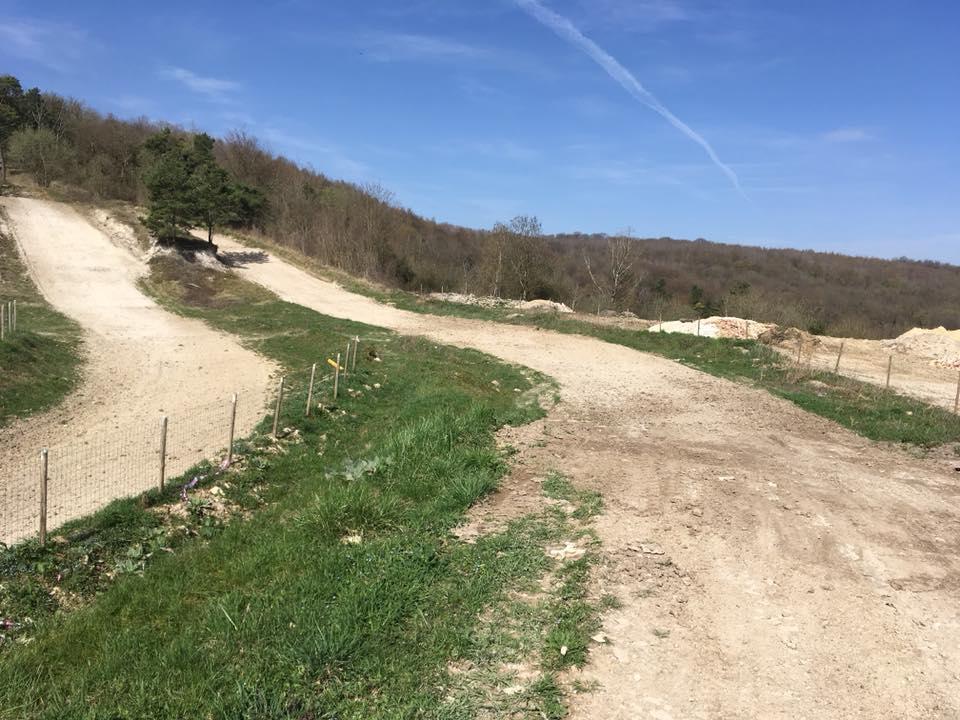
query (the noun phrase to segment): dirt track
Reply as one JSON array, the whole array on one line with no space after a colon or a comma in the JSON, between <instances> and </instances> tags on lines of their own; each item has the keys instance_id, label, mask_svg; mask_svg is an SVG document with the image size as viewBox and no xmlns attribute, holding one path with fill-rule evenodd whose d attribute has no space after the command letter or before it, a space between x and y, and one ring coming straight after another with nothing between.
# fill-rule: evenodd
<instances>
[{"instance_id":1,"label":"dirt track","mask_svg":"<svg viewBox=\"0 0 960 720\"><path fill-rule=\"evenodd\" d=\"M146 268L142 261L116 244L67 205L36 199L6 197L1 204L36 285L52 305L79 322L84 329L87 363L82 385L56 409L0 429L0 499L6 500L0 514L0 540L7 540L35 530L37 458L40 447L51 446L50 525L90 512L106 500L151 486L157 479L157 420L162 413L170 417L168 474L172 476L226 445L225 420L215 426L202 420L225 413L231 392L242 391L239 431L244 432L260 417L272 364L201 322L170 314L141 293L135 284ZM129 482L118 486L116 477L122 474Z\"/></svg>"},{"instance_id":2,"label":"dirt track","mask_svg":"<svg viewBox=\"0 0 960 720\"><path fill-rule=\"evenodd\" d=\"M271 258L245 266L239 271L285 298L323 312L478 349L549 374L561 382L563 401L544 422L525 431L536 434L496 504L523 503L538 476L553 468L603 492L608 507L598 523L608 560L599 575L597 592L614 592L624 604L606 617L609 644L597 647L582 679L600 681L599 691L577 697L573 716L586 719L623 718L958 718L960 712L960 474L945 460L917 459L904 450L873 444L765 393L690 370L669 361L587 338L546 333L530 328L413 314L380 305ZM242 251L242 247L223 239L222 250Z\"/></svg>"}]
</instances>

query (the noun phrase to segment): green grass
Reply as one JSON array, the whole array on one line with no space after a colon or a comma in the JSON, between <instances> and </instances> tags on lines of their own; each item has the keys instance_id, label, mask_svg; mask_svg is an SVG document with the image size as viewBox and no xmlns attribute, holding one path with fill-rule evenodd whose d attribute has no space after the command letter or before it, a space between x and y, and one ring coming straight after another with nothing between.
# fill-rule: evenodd
<instances>
[{"instance_id":1,"label":"green grass","mask_svg":"<svg viewBox=\"0 0 960 720\"><path fill-rule=\"evenodd\" d=\"M18 417L25 417L56 405L77 383L82 365L81 344L81 331L77 324L48 305L34 286L17 251L12 236L0 234L0 302L17 301L18 331L0 343L0 428Z\"/></svg>"},{"instance_id":2,"label":"green grass","mask_svg":"<svg viewBox=\"0 0 960 720\"><path fill-rule=\"evenodd\" d=\"M563 717L563 691L553 669L584 662L587 631L597 625L596 610L586 599L585 580L592 553L573 568L544 554L544 545L588 534L583 521L551 509L467 545L449 533L470 505L494 487L506 466L492 435L497 426L527 422L542 413L531 397L540 377L475 352L442 347L354 323L335 320L281 301L237 279L162 260L147 287L166 305L235 334L290 369L293 391L281 424L298 429L277 447L260 436L237 448L244 458L235 470L213 480L230 500L227 512L212 512L210 487L192 491L185 517L170 514L171 492L121 501L56 533L47 550L29 542L0 553L0 618L13 622L0 635L0 718L470 718L499 694L492 679L503 675L493 648L510 646L534 665L533 680L511 703L511 717ZM336 403L322 393L323 410L303 419L300 370L340 347L344 337L360 334L364 351L348 392ZM542 573L556 573L558 592L540 596L512 639L500 631L492 642L484 617L501 617L518 588L534 588ZM548 648L562 638L576 650L558 664ZM455 675L450 668L463 661L486 674ZM499 386L530 391L519 395L499 391ZM576 599L572 614L560 597Z\"/></svg>"}]
</instances>

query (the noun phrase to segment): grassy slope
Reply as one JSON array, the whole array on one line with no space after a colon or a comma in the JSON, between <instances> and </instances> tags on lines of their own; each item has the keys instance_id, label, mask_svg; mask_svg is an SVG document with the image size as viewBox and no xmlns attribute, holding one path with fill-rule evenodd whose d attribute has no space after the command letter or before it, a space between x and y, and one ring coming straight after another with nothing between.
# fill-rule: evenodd
<instances>
[{"instance_id":1,"label":"grassy slope","mask_svg":"<svg viewBox=\"0 0 960 720\"><path fill-rule=\"evenodd\" d=\"M81 332L78 325L49 306L36 289L28 275L11 236L0 234L0 303L17 299L18 332L0 344L0 428L17 417L24 417L55 405L75 386L79 378L82 361L80 352Z\"/></svg>"},{"instance_id":2,"label":"grassy slope","mask_svg":"<svg viewBox=\"0 0 960 720\"><path fill-rule=\"evenodd\" d=\"M8 645L0 655L0 718L259 718L476 717L480 705L498 704L518 717L560 717L564 710L553 670L583 662L595 612L584 599L587 559L555 568L542 550L545 542L592 534L581 521L553 511L523 519L471 546L448 534L470 504L493 487L505 466L491 435L500 424L526 422L541 411L507 388L530 389L536 377L475 352L446 348L327 317L281 301L235 278L192 269L185 283L156 277L149 287L166 304L236 334L294 371L338 349L347 335L361 334L364 349L380 353L382 363L363 357L349 394L310 420L302 418L302 376L292 372L293 395L282 424L299 428L299 441L285 443L282 452L255 450L223 486L257 489L249 519L200 524L185 518L194 533L164 524L153 506L163 498L120 501L90 520L73 523L47 551L30 544L0 554L0 616L34 601L29 645ZM496 667L507 660L526 660L540 651L540 676L524 693L508 696L489 689L512 681ZM556 571L558 593L532 606L508 601L507 589L538 592L540 574ZM479 618L520 617L515 633ZM462 662L472 671L450 676L449 663ZM597 509L595 498L584 503L583 522ZM183 272L162 260L160 272ZM342 542L350 534L363 537L359 545Z\"/></svg>"}]
</instances>

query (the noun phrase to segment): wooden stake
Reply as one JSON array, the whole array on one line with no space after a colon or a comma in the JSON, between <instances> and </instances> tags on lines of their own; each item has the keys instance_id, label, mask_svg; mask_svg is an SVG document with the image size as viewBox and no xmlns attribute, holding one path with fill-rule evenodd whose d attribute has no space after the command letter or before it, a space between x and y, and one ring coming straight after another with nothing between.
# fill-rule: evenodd
<instances>
[{"instance_id":1,"label":"wooden stake","mask_svg":"<svg viewBox=\"0 0 960 720\"><path fill-rule=\"evenodd\" d=\"M17 300L13 300L13 330L16 331L17 325Z\"/></svg>"},{"instance_id":2,"label":"wooden stake","mask_svg":"<svg viewBox=\"0 0 960 720\"><path fill-rule=\"evenodd\" d=\"M960 377L958 377L958 383L954 410L955 414L960 414Z\"/></svg>"},{"instance_id":3,"label":"wooden stake","mask_svg":"<svg viewBox=\"0 0 960 720\"><path fill-rule=\"evenodd\" d=\"M275 441L278 436L278 426L284 392L285 378L282 376L280 380L277 399L274 416L272 430L272 435Z\"/></svg>"},{"instance_id":4,"label":"wooden stake","mask_svg":"<svg viewBox=\"0 0 960 720\"><path fill-rule=\"evenodd\" d=\"M47 533L47 501L48 479L48 449L44 448L41 452L40 496L39 535L40 546L45 546Z\"/></svg>"},{"instance_id":5,"label":"wooden stake","mask_svg":"<svg viewBox=\"0 0 960 720\"><path fill-rule=\"evenodd\" d=\"M312 366L305 411L305 415L309 417L311 413L311 410L316 369L317 366L315 362Z\"/></svg>"},{"instance_id":6,"label":"wooden stake","mask_svg":"<svg viewBox=\"0 0 960 720\"><path fill-rule=\"evenodd\" d=\"M167 416L162 416L160 423L159 465L159 490L162 492L165 486L165 470L166 448L167 438L168 420Z\"/></svg>"},{"instance_id":7,"label":"wooden stake","mask_svg":"<svg viewBox=\"0 0 960 720\"><path fill-rule=\"evenodd\" d=\"M841 343L835 365L834 373L837 374L839 371L841 360L845 345L845 342L841 342Z\"/></svg>"},{"instance_id":8,"label":"wooden stake","mask_svg":"<svg viewBox=\"0 0 960 720\"><path fill-rule=\"evenodd\" d=\"M890 387L892 368L893 362L893 358L892 354L889 358L887 373L886 378L886 388L888 391Z\"/></svg>"},{"instance_id":9,"label":"wooden stake","mask_svg":"<svg viewBox=\"0 0 960 720\"><path fill-rule=\"evenodd\" d=\"M349 366L350 350L351 344L349 340L346 349L346 353L344 357L344 380L347 381L349 374Z\"/></svg>"},{"instance_id":10,"label":"wooden stake","mask_svg":"<svg viewBox=\"0 0 960 720\"><path fill-rule=\"evenodd\" d=\"M359 343L359 336L355 336L354 345L352 370L356 370L357 356L358 349Z\"/></svg>"},{"instance_id":11,"label":"wooden stake","mask_svg":"<svg viewBox=\"0 0 960 720\"><path fill-rule=\"evenodd\" d=\"M238 396L235 392L232 397L230 422L229 439L227 454L227 466L232 465L234 440L235 434L235 425L237 405Z\"/></svg>"},{"instance_id":12,"label":"wooden stake","mask_svg":"<svg viewBox=\"0 0 960 720\"><path fill-rule=\"evenodd\" d=\"M341 355L338 352L337 356L334 379L333 399L336 400L338 397L340 366Z\"/></svg>"}]
</instances>

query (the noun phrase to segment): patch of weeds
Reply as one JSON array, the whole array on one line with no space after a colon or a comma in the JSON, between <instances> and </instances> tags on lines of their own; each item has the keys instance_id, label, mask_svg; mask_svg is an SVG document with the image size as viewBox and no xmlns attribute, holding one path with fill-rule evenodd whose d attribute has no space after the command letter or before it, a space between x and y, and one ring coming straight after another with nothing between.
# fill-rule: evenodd
<instances>
[{"instance_id":1,"label":"patch of weeds","mask_svg":"<svg viewBox=\"0 0 960 720\"><path fill-rule=\"evenodd\" d=\"M589 527L573 513L557 512L549 507L542 512L513 521L503 533L479 538L478 545L490 543L522 553L530 564L526 582L500 598L484 611L468 654L451 668L445 717L477 717L558 718L566 716L565 697L568 691L586 691L586 686L565 686L563 671L586 663L592 636L600 629L601 603L587 596L590 571L597 559L596 542ZM543 494L553 499L579 498L580 494L565 477L552 472L544 483ZM577 538L580 548L566 552L549 552L551 547L571 548L570 537Z\"/></svg>"},{"instance_id":2,"label":"patch of weeds","mask_svg":"<svg viewBox=\"0 0 960 720\"><path fill-rule=\"evenodd\" d=\"M620 598L613 594L609 593L604 593L600 599L600 606L601 610L611 610L623 608L623 604Z\"/></svg>"},{"instance_id":3,"label":"patch of weeds","mask_svg":"<svg viewBox=\"0 0 960 720\"><path fill-rule=\"evenodd\" d=\"M576 505L576 509L571 513L574 518L585 521L600 514L603 509L602 495L598 492L590 490L577 490L567 478L557 472L551 472L543 482L543 492L549 499L565 501Z\"/></svg>"}]
</instances>

